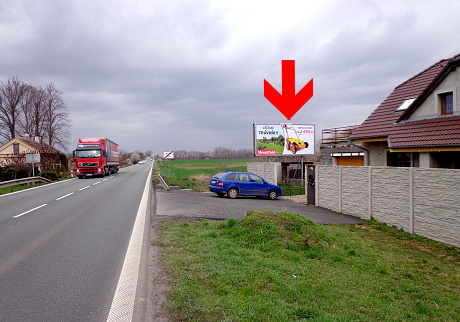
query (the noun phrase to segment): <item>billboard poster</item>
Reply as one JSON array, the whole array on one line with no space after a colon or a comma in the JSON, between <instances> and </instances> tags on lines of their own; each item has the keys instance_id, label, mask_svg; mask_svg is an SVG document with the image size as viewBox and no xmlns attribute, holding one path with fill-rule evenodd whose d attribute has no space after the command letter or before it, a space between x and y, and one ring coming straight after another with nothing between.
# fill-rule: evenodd
<instances>
[{"instance_id":1,"label":"billboard poster","mask_svg":"<svg viewBox=\"0 0 460 322\"><path fill-rule=\"evenodd\" d=\"M254 124L254 150L256 156L279 156L284 155L288 156L297 155L313 155L315 151L314 145L315 141L315 129L314 125L306 124L299 124L282 123L278 124Z\"/></svg>"}]
</instances>

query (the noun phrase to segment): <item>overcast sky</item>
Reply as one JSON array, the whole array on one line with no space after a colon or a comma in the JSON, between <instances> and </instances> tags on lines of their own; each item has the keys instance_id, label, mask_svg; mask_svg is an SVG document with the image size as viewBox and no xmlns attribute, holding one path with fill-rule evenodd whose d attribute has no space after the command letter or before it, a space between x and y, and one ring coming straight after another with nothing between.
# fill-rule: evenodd
<instances>
[{"instance_id":1,"label":"overcast sky","mask_svg":"<svg viewBox=\"0 0 460 322\"><path fill-rule=\"evenodd\" d=\"M322 129L359 124L386 98L397 85L440 60L460 53L460 1L456 0L347 0L291 0L129 0L0 0L0 82L15 75L25 82L37 87L53 83L61 92L71 114L71 141L68 150L74 150L78 137L107 137L120 144L120 148L127 151L150 150L157 154L172 150L209 151L220 146L236 149L252 148L252 123L280 123L288 121L263 95L264 78L281 92L281 60L295 60L297 91L313 77L314 81L314 97L288 122L315 124L318 137Z\"/></svg>"}]
</instances>

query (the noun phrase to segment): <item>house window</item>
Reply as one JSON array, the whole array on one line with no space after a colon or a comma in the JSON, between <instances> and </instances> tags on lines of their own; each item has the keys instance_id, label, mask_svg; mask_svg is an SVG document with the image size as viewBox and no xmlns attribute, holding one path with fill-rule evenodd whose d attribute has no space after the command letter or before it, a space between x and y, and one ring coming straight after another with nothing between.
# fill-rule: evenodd
<instances>
[{"instance_id":1,"label":"house window","mask_svg":"<svg viewBox=\"0 0 460 322\"><path fill-rule=\"evenodd\" d=\"M19 151L19 143L13 143L13 154L17 155L17 154L21 153Z\"/></svg>"},{"instance_id":2,"label":"house window","mask_svg":"<svg viewBox=\"0 0 460 322\"><path fill-rule=\"evenodd\" d=\"M444 93L439 95L440 100L441 112L442 115L446 115L453 114L453 92L447 92L449 93Z\"/></svg>"},{"instance_id":3,"label":"house window","mask_svg":"<svg viewBox=\"0 0 460 322\"><path fill-rule=\"evenodd\" d=\"M416 98L410 98L408 99L407 99L400 105L396 111L402 111L407 110L410 105L414 102Z\"/></svg>"},{"instance_id":4,"label":"house window","mask_svg":"<svg viewBox=\"0 0 460 322\"><path fill-rule=\"evenodd\" d=\"M388 152L387 163L388 166L397 167L419 167L419 153L397 152Z\"/></svg>"}]
</instances>

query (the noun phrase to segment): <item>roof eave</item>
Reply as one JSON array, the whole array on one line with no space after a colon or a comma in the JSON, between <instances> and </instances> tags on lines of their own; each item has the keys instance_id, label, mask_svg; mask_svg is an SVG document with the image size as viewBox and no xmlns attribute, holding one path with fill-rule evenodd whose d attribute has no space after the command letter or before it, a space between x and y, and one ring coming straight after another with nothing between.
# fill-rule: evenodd
<instances>
[{"instance_id":1,"label":"roof eave","mask_svg":"<svg viewBox=\"0 0 460 322\"><path fill-rule=\"evenodd\" d=\"M385 136L366 137L361 137L351 138L349 139L353 142L363 143L372 142L385 142L388 140L388 136L387 135Z\"/></svg>"},{"instance_id":2,"label":"roof eave","mask_svg":"<svg viewBox=\"0 0 460 322\"><path fill-rule=\"evenodd\" d=\"M447 152L460 151L460 144L456 144L454 145L431 145L411 146L391 147L389 148L390 152Z\"/></svg>"}]
</instances>

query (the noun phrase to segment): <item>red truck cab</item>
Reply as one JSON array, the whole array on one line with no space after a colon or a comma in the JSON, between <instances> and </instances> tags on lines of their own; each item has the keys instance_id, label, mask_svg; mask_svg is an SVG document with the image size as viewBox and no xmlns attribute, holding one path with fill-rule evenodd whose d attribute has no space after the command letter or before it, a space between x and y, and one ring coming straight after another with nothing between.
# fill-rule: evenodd
<instances>
[{"instance_id":1,"label":"red truck cab","mask_svg":"<svg viewBox=\"0 0 460 322\"><path fill-rule=\"evenodd\" d=\"M118 172L119 168L119 149L118 144L115 143L106 138L80 138L78 142L77 149L73 151L75 159L75 170L78 178L82 178L92 176L103 176Z\"/></svg>"}]
</instances>

